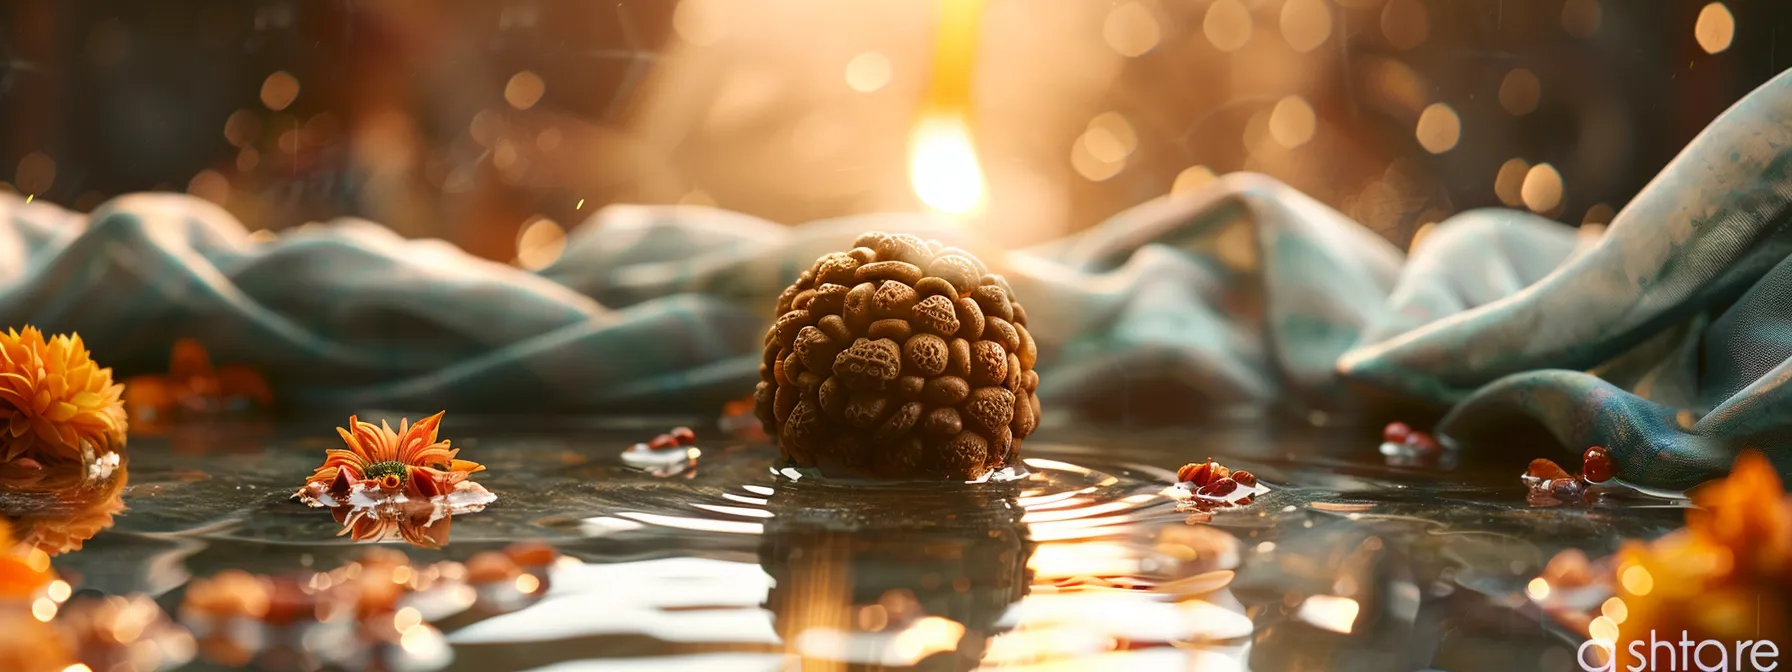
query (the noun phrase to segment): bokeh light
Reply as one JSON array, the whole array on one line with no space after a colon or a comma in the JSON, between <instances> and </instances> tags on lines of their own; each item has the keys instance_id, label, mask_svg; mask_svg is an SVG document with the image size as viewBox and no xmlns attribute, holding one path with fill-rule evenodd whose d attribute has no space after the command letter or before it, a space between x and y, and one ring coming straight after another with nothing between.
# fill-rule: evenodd
<instances>
[{"instance_id":1,"label":"bokeh light","mask_svg":"<svg viewBox=\"0 0 1792 672\"><path fill-rule=\"evenodd\" d=\"M45 153L35 151L25 155L17 165L14 178L14 184L19 191L26 194L35 194L47 191L54 185L57 173L56 162Z\"/></svg>"},{"instance_id":2,"label":"bokeh light","mask_svg":"<svg viewBox=\"0 0 1792 672\"><path fill-rule=\"evenodd\" d=\"M1157 46L1161 38L1160 28L1150 9L1138 2L1127 2L1116 7L1108 13L1103 23L1103 37L1108 46L1118 54L1129 57L1138 57L1150 51Z\"/></svg>"},{"instance_id":3,"label":"bokeh light","mask_svg":"<svg viewBox=\"0 0 1792 672\"><path fill-rule=\"evenodd\" d=\"M294 102L300 91L300 83L295 77L284 71L278 71L269 75L264 79L260 92L260 100L269 110L277 112L284 110Z\"/></svg>"},{"instance_id":4,"label":"bokeh light","mask_svg":"<svg viewBox=\"0 0 1792 672\"><path fill-rule=\"evenodd\" d=\"M1332 20L1331 9L1325 0L1288 0L1282 7L1279 19L1281 35L1291 48L1298 52L1305 53L1317 48L1329 38L1332 28Z\"/></svg>"},{"instance_id":5,"label":"bokeh light","mask_svg":"<svg viewBox=\"0 0 1792 672\"><path fill-rule=\"evenodd\" d=\"M504 97L507 103L512 107L519 110L527 110L534 106L545 93L545 82L533 72L525 70L517 73L508 80L504 92Z\"/></svg>"},{"instance_id":6,"label":"bokeh light","mask_svg":"<svg viewBox=\"0 0 1792 672\"><path fill-rule=\"evenodd\" d=\"M1454 148L1460 140L1461 126L1459 117L1449 105L1442 103L1435 103L1426 107L1421 114L1415 127L1415 136L1422 147L1432 154L1441 154Z\"/></svg>"},{"instance_id":7,"label":"bokeh light","mask_svg":"<svg viewBox=\"0 0 1792 672\"><path fill-rule=\"evenodd\" d=\"M1561 22L1565 31L1574 37L1585 38L1593 36L1600 28L1603 17L1603 10L1598 0L1568 0L1564 3L1561 15Z\"/></svg>"},{"instance_id":8,"label":"bokeh light","mask_svg":"<svg viewBox=\"0 0 1792 672\"><path fill-rule=\"evenodd\" d=\"M529 270L538 270L546 267L559 259L565 248L565 231L557 222L544 218L535 218L524 225L519 232L516 245L517 249L517 265Z\"/></svg>"},{"instance_id":9,"label":"bokeh light","mask_svg":"<svg viewBox=\"0 0 1792 672\"><path fill-rule=\"evenodd\" d=\"M1269 118L1269 133L1276 142L1285 148L1293 148L1301 146L1311 140L1315 132L1317 120L1314 110L1304 99L1298 96L1290 96L1282 99L1275 105Z\"/></svg>"},{"instance_id":10,"label":"bokeh light","mask_svg":"<svg viewBox=\"0 0 1792 672\"><path fill-rule=\"evenodd\" d=\"M1716 54L1727 50L1733 41L1735 27L1735 20L1728 7L1721 2L1714 2L1703 6L1697 18L1694 28L1694 35L1700 47L1708 54Z\"/></svg>"},{"instance_id":11,"label":"bokeh light","mask_svg":"<svg viewBox=\"0 0 1792 672\"><path fill-rule=\"evenodd\" d=\"M1186 193L1211 183L1216 179L1215 173L1208 167L1201 165L1196 165L1184 169L1175 177L1171 189L1171 194L1176 195Z\"/></svg>"},{"instance_id":12,"label":"bokeh light","mask_svg":"<svg viewBox=\"0 0 1792 672\"><path fill-rule=\"evenodd\" d=\"M1530 164L1523 159L1515 157L1504 162L1499 168L1496 174L1494 187L1496 195L1503 204L1509 207L1519 207L1523 205L1523 200L1521 194L1521 188L1530 168Z\"/></svg>"},{"instance_id":13,"label":"bokeh light","mask_svg":"<svg viewBox=\"0 0 1792 672\"><path fill-rule=\"evenodd\" d=\"M1253 20L1249 9L1236 0L1218 0L1207 7L1202 24L1203 34L1214 48L1223 52L1232 52L1243 48L1251 39L1253 28Z\"/></svg>"},{"instance_id":14,"label":"bokeh light","mask_svg":"<svg viewBox=\"0 0 1792 672\"><path fill-rule=\"evenodd\" d=\"M861 93L870 93L881 89L889 83L892 77L892 65L888 57L880 51L868 51L859 54L848 61L844 73L845 81L850 88Z\"/></svg>"},{"instance_id":15,"label":"bokeh light","mask_svg":"<svg viewBox=\"0 0 1792 672\"><path fill-rule=\"evenodd\" d=\"M1528 170L1523 179L1520 190L1521 199L1525 206L1534 212L1546 214L1556 210L1562 203L1564 187L1561 175L1554 167L1547 163L1539 163Z\"/></svg>"},{"instance_id":16,"label":"bokeh light","mask_svg":"<svg viewBox=\"0 0 1792 672\"><path fill-rule=\"evenodd\" d=\"M1399 50L1410 50L1424 43L1429 38L1430 22L1426 7L1417 0L1387 0L1382 12L1380 20L1381 29L1389 44Z\"/></svg>"},{"instance_id":17,"label":"bokeh light","mask_svg":"<svg viewBox=\"0 0 1792 672\"><path fill-rule=\"evenodd\" d=\"M1509 113L1515 115L1524 115L1536 110L1541 96L1541 84L1534 72L1524 68L1517 68L1508 72L1502 80L1498 93L1499 104Z\"/></svg>"},{"instance_id":18,"label":"bokeh light","mask_svg":"<svg viewBox=\"0 0 1792 672\"><path fill-rule=\"evenodd\" d=\"M680 0L673 14L673 26L677 35L686 42L698 46L709 46L719 42L727 35L728 22L726 1L722 0Z\"/></svg>"}]
</instances>

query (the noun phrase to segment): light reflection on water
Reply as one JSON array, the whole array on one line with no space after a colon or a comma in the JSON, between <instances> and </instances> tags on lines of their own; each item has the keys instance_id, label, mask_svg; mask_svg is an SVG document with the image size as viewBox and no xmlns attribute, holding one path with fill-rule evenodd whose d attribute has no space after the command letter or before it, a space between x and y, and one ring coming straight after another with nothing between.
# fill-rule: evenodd
<instances>
[{"instance_id":1,"label":"light reflection on water","mask_svg":"<svg viewBox=\"0 0 1792 672\"><path fill-rule=\"evenodd\" d=\"M462 431L489 469L478 479L500 497L487 511L456 518L454 540L442 550L407 549L414 561L459 560L516 539L545 539L567 556L544 577L545 595L508 613L430 614L450 652L433 666L456 670L815 669L905 668L1268 670L1291 669L1532 669L1575 643L1521 610L1523 585L1564 544L1599 551L1623 536L1649 536L1679 518L1640 510L1534 510L1524 504L1522 489L1477 485L1474 472L1447 479L1319 454L1276 460L1216 435L1135 442L1028 443L1030 476L1002 483L885 486L779 479L768 470L776 451L762 444L705 446L701 463L671 479L631 470L617 456L631 438L478 436ZM335 539L333 520L283 499L317 455L273 437L257 450L171 451L151 440L134 441L126 512L83 551L56 558L84 590L118 593L146 590L175 605L187 580L235 567L268 574L345 566L367 547ZM1276 485L1250 506L1216 512L1210 524L1188 525L1164 491L1178 463L1212 453ZM1289 453L1316 449L1286 442ZM1511 484L1509 474L1480 480Z\"/></svg>"}]
</instances>

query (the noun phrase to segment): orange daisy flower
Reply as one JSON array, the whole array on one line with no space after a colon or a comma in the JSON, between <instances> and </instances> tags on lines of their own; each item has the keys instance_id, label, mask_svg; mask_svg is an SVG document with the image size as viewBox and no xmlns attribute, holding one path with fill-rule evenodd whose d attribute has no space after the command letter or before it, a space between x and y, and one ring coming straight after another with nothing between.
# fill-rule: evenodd
<instances>
[{"instance_id":1,"label":"orange daisy flower","mask_svg":"<svg viewBox=\"0 0 1792 672\"><path fill-rule=\"evenodd\" d=\"M326 459L295 495L317 505L332 505L344 502L350 488L358 484L385 493L427 498L450 493L471 474L484 470L484 466L471 461L455 459L459 451L451 448L448 440L436 440L443 411L412 424L405 418L396 432L386 423L376 426L351 416L349 427L336 430L349 449L326 450ZM326 493L333 495L336 502L325 504L317 498Z\"/></svg>"},{"instance_id":2,"label":"orange daisy flower","mask_svg":"<svg viewBox=\"0 0 1792 672\"><path fill-rule=\"evenodd\" d=\"M25 455L41 462L83 461L96 453L113 451L125 445L127 422L121 398L123 386L114 383L111 369L96 365L78 335L59 335L47 340L36 327L0 332L0 463Z\"/></svg>"}]
</instances>

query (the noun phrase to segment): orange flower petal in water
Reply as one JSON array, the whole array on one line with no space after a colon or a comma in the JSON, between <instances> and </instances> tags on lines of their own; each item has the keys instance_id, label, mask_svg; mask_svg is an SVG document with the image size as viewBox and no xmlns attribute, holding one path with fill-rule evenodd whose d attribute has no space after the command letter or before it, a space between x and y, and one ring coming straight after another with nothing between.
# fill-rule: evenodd
<instances>
[{"instance_id":1,"label":"orange flower petal in water","mask_svg":"<svg viewBox=\"0 0 1792 672\"><path fill-rule=\"evenodd\" d=\"M434 548L446 544L452 515L476 512L496 498L481 486L468 480L470 474L485 470L482 464L456 458L459 451L437 436L442 412L413 423L403 419L395 432L387 422L376 426L351 416L349 426L336 429L347 448L327 450L324 464L316 469L294 496L314 507L329 507L343 529L340 533L360 542L399 538L419 546Z\"/></svg>"},{"instance_id":2,"label":"orange flower petal in water","mask_svg":"<svg viewBox=\"0 0 1792 672\"><path fill-rule=\"evenodd\" d=\"M59 335L46 340L38 329L28 326L23 330L0 331L0 463L27 456L41 463L89 461L101 453L116 451L125 445L127 424L122 400L123 386L114 383L111 369L97 366L78 335Z\"/></svg>"}]
</instances>

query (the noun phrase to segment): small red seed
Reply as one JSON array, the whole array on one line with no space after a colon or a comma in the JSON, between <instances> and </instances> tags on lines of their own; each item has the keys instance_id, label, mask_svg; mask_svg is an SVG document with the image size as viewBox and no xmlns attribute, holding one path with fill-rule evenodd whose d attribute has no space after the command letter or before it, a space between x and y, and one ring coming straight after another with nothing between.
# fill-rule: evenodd
<instances>
[{"instance_id":1,"label":"small red seed","mask_svg":"<svg viewBox=\"0 0 1792 672\"><path fill-rule=\"evenodd\" d=\"M694 444L696 436L693 430L688 427L681 426L672 429L669 434L679 445L686 446Z\"/></svg>"},{"instance_id":2,"label":"small red seed","mask_svg":"<svg viewBox=\"0 0 1792 672\"><path fill-rule=\"evenodd\" d=\"M1405 443L1413 431L1411 427L1405 423L1401 422L1391 422L1383 429L1383 437L1384 441L1392 443Z\"/></svg>"},{"instance_id":3,"label":"small red seed","mask_svg":"<svg viewBox=\"0 0 1792 672\"><path fill-rule=\"evenodd\" d=\"M1527 477L1548 481L1572 477L1565 470L1551 460L1540 458L1533 460L1528 467L1526 473Z\"/></svg>"},{"instance_id":4,"label":"small red seed","mask_svg":"<svg viewBox=\"0 0 1792 672\"><path fill-rule=\"evenodd\" d=\"M1243 487L1251 488L1257 486L1257 479L1251 472L1243 470L1232 472L1231 478Z\"/></svg>"},{"instance_id":5,"label":"small red seed","mask_svg":"<svg viewBox=\"0 0 1792 672\"><path fill-rule=\"evenodd\" d=\"M1197 492L1198 495L1213 498L1219 498L1227 496L1236 491L1239 486L1238 482L1230 478L1220 478L1200 488Z\"/></svg>"},{"instance_id":6,"label":"small red seed","mask_svg":"<svg viewBox=\"0 0 1792 672\"><path fill-rule=\"evenodd\" d=\"M1602 483L1611 479L1613 475L1614 465L1608 451L1604 447L1595 445L1588 448L1583 455L1583 476L1589 483Z\"/></svg>"},{"instance_id":7,"label":"small red seed","mask_svg":"<svg viewBox=\"0 0 1792 672\"><path fill-rule=\"evenodd\" d=\"M1550 493L1558 499L1565 502L1579 500L1584 490L1584 486L1578 479L1570 478L1559 478L1549 481Z\"/></svg>"},{"instance_id":8,"label":"small red seed","mask_svg":"<svg viewBox=\"0 0 1792 672\"><path fill-rule=\"evenodd\" d=\"M650 449L662 449L674 447L678 444L672 435L668 434L661 434L652 439L648 444Z\"/></svg>"},{"instance_id":9,"label":"small red seed","mask_svg":"<svg viewBox=\"0 0 1792 672\"><path fill-rule=\"evenodd\" d=\"M1434 452L1441 449L1440 444L1430 435L1426 433L1417 431L1412 431L1408 436L1405 443L1410 446L1418 449L1423 452Z\"/></svg>"}]
</instances>

